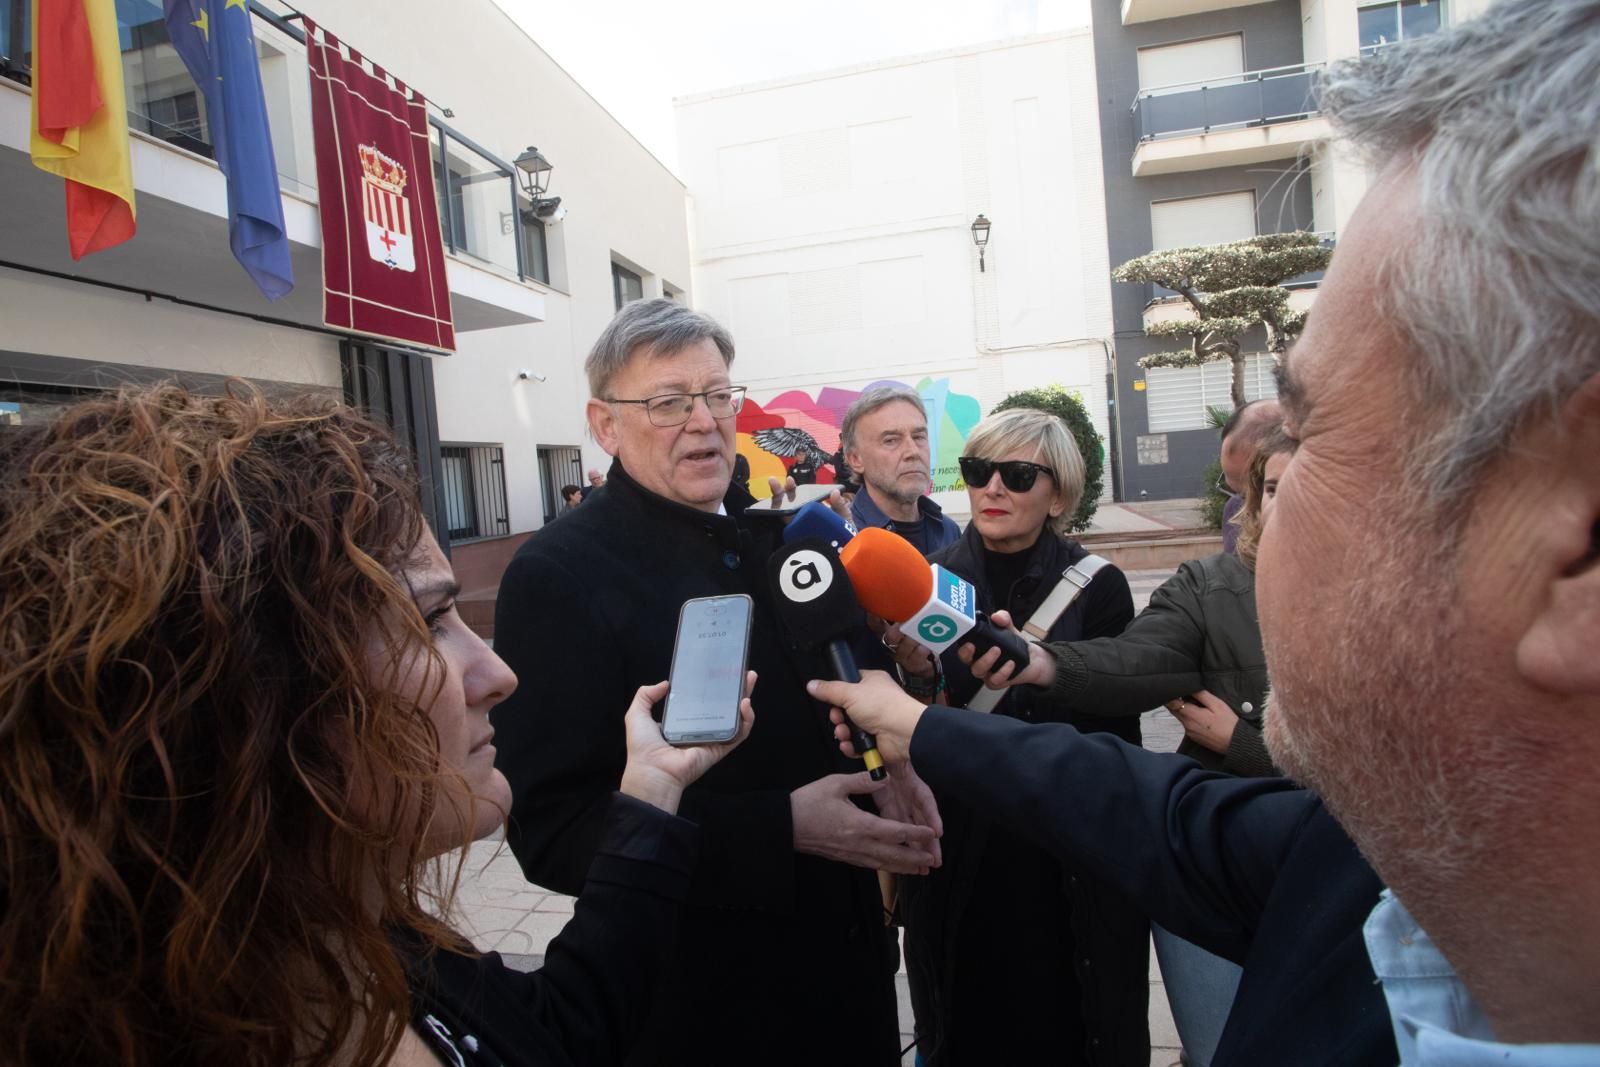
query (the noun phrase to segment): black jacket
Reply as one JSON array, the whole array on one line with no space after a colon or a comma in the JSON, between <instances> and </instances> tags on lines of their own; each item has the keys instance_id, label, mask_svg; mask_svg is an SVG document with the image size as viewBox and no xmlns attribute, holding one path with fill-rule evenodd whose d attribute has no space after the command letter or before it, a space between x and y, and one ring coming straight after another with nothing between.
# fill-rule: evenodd
<instances>
[{"instance_id":1,"label":"black jacket","mask_svg":"<svg viewBox=\"0 0 1600 1067\"><path fill-rule=\"evenodd\" d=\"M1048 692L1032 691L1036 705L1096 712L1106 716L1137 716L1161 704L1205 689L1224 701L1241 718L1227 752L1220 755L1185 738L1178 751L1208 768L1242 776L1278 775L1262 738L1262 712L1269 682L1257 615L1253 572L1233 555L1220 554L1182 564L1176 574L1153 593L1149 605L1119 637L1048 645L1057 658L1056 684Z\"/></svg>"},{"instance_id":2,"label":"black jacket","mask_svg":"<svg viewBox=\"0 0 1600 1067\"><path fill-rule=\"evenodd\" d=\"M1006 718L935 707L924 714L911 741L911 760L939 795L953 795L1130 896L1159 924L1196 945L1243 965L1243 976L1212 1067L1392 1067L1398 1060L1390 1017L1366 951L1362 927L1383 886L1319 798L1281 778L1241 779L1210 773L1180 755L1148 753L1104 735L1087 736L1051 723L1032 727Z\"/></svg>"},{"instance_id":3,"label":"black jacket","mask_svg":"<svg viewBox=\"0 0 1600 1067\"><path fill-rule=\"evenodd\" d=\"M600 838L610 793L617 786L625 759L622 717L638 686L668 678L679 605L692 597L746 592L755 600L749 665L761 675L754 696L757 722L750 738L684 794L680 813L702 827L701 856L689 895L683 942L652 997L652 1016L630 1062L666 1064L776 1062L893 1063L898 1049L892 941L886 936L874 872L793 852L789 792L830 773L860 769L839 756L825 712L803 690L805 679L823 676L821 666L786 642L772 613L765 565L779 531L679 506L641 489L618 463L600 489L572 514L538 532L519 549L502 580L496 613L496 649L520 678L516 693L492 712L499 765L514 790L507 839L529 880L561 892L578 893ZM724 502L730 516L738 516L753 497L734 486Z\"/></svg>"},{"instance_id":4,"label":"black jacket","mask_svg":"<svg viewBox=\"0 0 1600 1067\"><path fill-rule=\"evenodd\" d=\"M956 794L937 793L945 826L944 865L926 877L903 880L907 966L923 1060L934 1067L1034 1062L1103 1067L1145 1067L1148 1063L1148 920L1124 895L1056 858L1007 827L994 825ZM1009 608L1020 625L1029 618L1065 568L1088 554L1081 546L1046 532L1028 555L1023 573L1007 591L990 589L981 536L970 524L962 540L930 558L975 584L980 609ZM1134 615L1128 583L1120 569L1105 567L1049 632L1053 639L1064 640L1118 634ZM979 685L951 652L942 659L953 699L965 703ZM994 713L1032 719L1050 710L1018 690L1007 696ZM1138 742L1138 720L1073 718L1085 730L1111 729Z\"/></svg>"},{"instance_id":5,"label":"black jacket","mask_svg":"<svg viewBox=\"0 0 1600 1067\"><path fill-rule=\"evenodd\" d=\"M610 800L604 839L592 865L574 916L548 947L543 967L529 974L507 968L497 952L478 956L448 952L424 953L416 936L402 933L396 940L406 964L413 996L412 1025L444 1062L476 1067L547 1067L620 1064L640 1026L660 966L677 937L698 835L691 823L619 793Z\"/></svg>"}]
</instances>

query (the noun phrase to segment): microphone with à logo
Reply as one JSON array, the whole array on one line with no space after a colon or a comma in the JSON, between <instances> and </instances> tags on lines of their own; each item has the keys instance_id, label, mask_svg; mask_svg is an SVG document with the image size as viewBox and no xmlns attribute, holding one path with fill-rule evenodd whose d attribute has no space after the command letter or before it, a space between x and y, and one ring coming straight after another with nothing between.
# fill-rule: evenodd
<instances>
[{"instance_id":1,"label":"microphone with \u00e0 logo","mask_svg":"<svg viewBox=\"0 0 1600 1067\"><path fill-rule=\"evenodd\" d=\"M849 683L861 681L849 641L866 625L849 578L831 543L814 537L787 544L772 556L769 566L775 609L786 630L803 646L825 650L833 677ZM875 781L888 776L872 736L847 720L854 745Z\"/></svg>"}]
</instances>

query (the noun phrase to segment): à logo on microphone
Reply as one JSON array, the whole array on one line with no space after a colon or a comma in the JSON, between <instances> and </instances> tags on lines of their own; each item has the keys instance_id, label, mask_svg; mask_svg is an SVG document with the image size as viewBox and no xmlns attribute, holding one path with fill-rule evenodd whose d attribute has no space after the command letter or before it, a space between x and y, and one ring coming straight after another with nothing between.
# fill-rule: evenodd
<instances>
[{"instance_id":1,"label":"\u00e0 logo on microphone","mask_svg":"<svg viewBox=\"0 0 1600 1067\"><path fill-rule=\"evenodd\" d=\"M784 561L779 572L779 588L784 597L792 602L807 603L824 595L831 586L834 578L833 569L828 559L819 552L809 549L800 549Z\"/></svg>"},{"instance_id":2,"label":"\u00e0 logo on microphone","mask_svg":"<svg viewBox=\"0 0 1600 1067\"><path fill-rule=\"evenodd\" d=\"M943 615L931 615L922 619L918 624L917 628L919 636L926 642L934 644L943 644L953 639L957 634L957 627L953 621Z\"/></svg>"}]
</instances>

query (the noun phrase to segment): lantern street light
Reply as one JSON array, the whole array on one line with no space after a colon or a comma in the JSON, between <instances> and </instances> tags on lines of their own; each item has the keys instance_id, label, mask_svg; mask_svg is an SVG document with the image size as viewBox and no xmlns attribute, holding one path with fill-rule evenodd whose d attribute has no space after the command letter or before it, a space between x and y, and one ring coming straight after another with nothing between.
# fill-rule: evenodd
<instances>
[{"instance_id":1,"label":"lantern street light","mask_svg":"<svg viewBox=\"0 0 1600 1067\"><path fill-rule=\"evenodd\" d=\"M512 162L521 175L523 188L532 202L529 211L536 218L546 218L554 214L560 205L561 197L548 198L544 196L549 186L550 176L553 166L537 148L530 146Z\"/></svg>"},{"instance_id":2,"label":"lantern street light","mask_svg":"<svg viewBox=\"0 0 1600 1067\"><path fill-rule=\"evenodd\" d=\"M985 272L984 251L989 239L991 223L981 212L970 226L973 242L979 251L980 263L980 272Z\"/></svg>"}]
</instances>

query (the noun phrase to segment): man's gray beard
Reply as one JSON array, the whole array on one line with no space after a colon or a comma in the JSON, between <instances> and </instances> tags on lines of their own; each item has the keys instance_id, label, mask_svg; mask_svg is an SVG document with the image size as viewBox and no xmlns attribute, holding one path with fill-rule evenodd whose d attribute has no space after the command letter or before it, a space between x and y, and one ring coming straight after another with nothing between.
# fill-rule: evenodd
<instances>
[{"instance_id":1,"label":"man's gray beard","mask_svg":"<svg viewBox=\"0 0 1600 1067\"><path fill-rule=\"evenodd\" d=\"M876 493L903 506L913 506L932 484L929 476L924 475L922 479L922 488L915 491L908 491L902 488L897 479L886 486L880 482L872 481L868 483Z\"/></svg>"},{"instance_id":2,"label":"man's gray beard","mask_svg":"<svg viewBox=\"0 0 1600 1067\"><path fill-rule=\"evenodd\" d=\"M1484 667L1453 651L1462 616L1453 591L1459 574L1458 555L1437 537L1415 531L1374 535L1341 611L1319 611L1318 590L1287 624L1297 630L1292 646L1318 661L1284 663L1282 654L1270 657L1272 689L1265 714L1266 740L1273 759L1290 775L1318 793L1385 879L1417 887L1416 898L1458 883L1506 824L1526 783L1506 771L1527 761L1513 758L1515 727L1485 722L1484 709L1471 705L1494 691L1478 678ZM1330 614L1339 618L1344 629L1334 634L1321 630Z\"/></svg>"}]
</instances>

